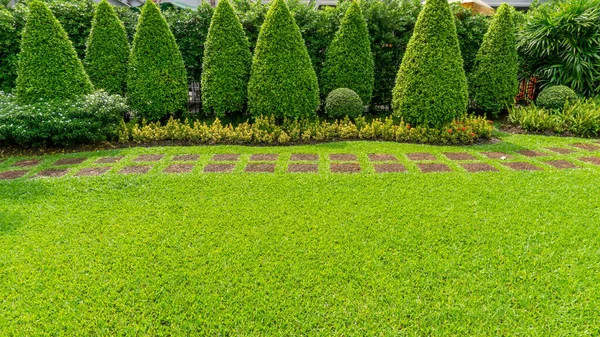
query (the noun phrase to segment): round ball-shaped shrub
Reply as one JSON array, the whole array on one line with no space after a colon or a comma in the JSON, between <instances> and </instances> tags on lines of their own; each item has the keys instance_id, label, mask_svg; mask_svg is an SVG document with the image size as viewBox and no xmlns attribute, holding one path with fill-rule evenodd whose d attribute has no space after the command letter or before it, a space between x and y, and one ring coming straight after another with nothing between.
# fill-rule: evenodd
<instances>
[{"instance_id":1,"label":"round ball-shaped shrub","mask_svg":"<svg viewBox=\"0 0 600 337\"><path fill-rule=\"evenodd\" d=\"M567 101L572 102L576 101L578 98L577 94L571 89L566 86L559 85L545 88L539 95L536 100L536 104L540 107L551 109L562 109Z\"/></svg>"},{"instance_id":2,"label":"round ball-shaped shrub","mask_svg":"<svg viewBox=\"0 0 600 337\"><path fill-rule=\"evenodd\" d=\"M345 88L339 88L330 92L326 98L325 113L332 118L342 118L346 116L353 118L360 116L364 110L364 105L359 95L351 89Z\"/></svg>"}]
</instances>

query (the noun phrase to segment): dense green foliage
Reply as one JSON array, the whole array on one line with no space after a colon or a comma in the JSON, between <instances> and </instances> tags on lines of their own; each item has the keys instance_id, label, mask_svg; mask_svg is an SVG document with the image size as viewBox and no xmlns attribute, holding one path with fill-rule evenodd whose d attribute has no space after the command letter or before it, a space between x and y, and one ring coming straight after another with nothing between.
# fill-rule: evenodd
<instances>
[{"instance_id":1,"label":"dense green foliage","mask_svg":"<svg viewBox=\"0 0 600 337\"><path fill-rule=\"evenodd\" d=\"M12 13L8 10L0 6L0 91L8 91L12 90L16 79L17 57L19 50L19 33L16 28L15 19Z\"/></svg>"},{"instance_id":2,"label":"dense green foliage","mask_svg":"<svg viewBox=\"0 0 600 337\"><path fill-rule=\"evenodd\" d=\"M202 97L202 108L205 113L220 117L242 111L245 105L247 96L247 88L252 60L248 42L238 18L228 0L221 0L217 6L210 27L204 48L201 89Z\"/></svg>"},{"instance_id":3,"label":"dense green foliage","mask_svg":"<svg viewBox=\"0 0 600 337\"><path fill-rule=\"evenodd\" d=\"M43 2L36 0L31 3L27 22L22 35L21 52L19 56L18 75L16 82L16 94L20 103L30 103L37 102L41 99L51 100L56 99L75 99L81 95L91 93L92 85L67 35L56 18Z\"/></svg>"},{"instance_id":4,"label":"dense green foliage","mask_svg":"<svg viewBox=\"0 0 600 337\"><path fill-rule=\"evenodd\" d=\"M117 94L124 95L126 86L127 64L130 52L128 40L124 26L117 16L112 6L106 0L102 0L97 7L88 41L84 63L85 68L95 88L104 90L111 94Z\"/></svg>"},{"instance_id":5,"label":"dense green foliage","mask_svg":"<svg viewBox=\"0 0 600 337\"><path fill-rule=\"evenodd\" d=\"M512 106L518 91L518 59L516 47L514 23L512 17L513 8L504 2L498 9L485 35L476 59L473 72L470 77L470 96L476 108L495 116L502 110Z\"/></svg>"},{"instance_id":6,"label":"dense green foliage","mask_svg":"<svg viewBox=\"0 0 600 337\"><path fill-rule=\"evenodd\" d=\"M50 145L59 146L69 146L112 139L119 123L128 109L123 97L116 95L110 95L102 91L101 91L71 100L40 101L29 104L21 104L17 102L14 96L0 93L0 143L7 144L17 144L27 147L33 147Z\"/></svg>"},{"instance_id":7,"label":"dense green foliage","mask_svg":"<svg viewBox=\"0 0 600 337\"><path fill-rule=\"evenodd\" d=\"M355 92L361 99L364 104L369 104L372 96L374 77L374 68L373 57L370 48L370 40L367 25L361 11L359 4L354 0L341 21L340 27L326 53L326 59L322 73L320 82L323 96L329 95L332 90L339 88L348 88Z\"/></svg>"},{"instance_id":8,"label":"dense green foliage","mask_svg":"<svg viewBox=\"0 0 600 337\"><path fill-rule=\"evenodd\" d=\"M545 3L530 11L526 21L518 35L518 49L523 61L526 73L531 76L539 76L543 86L558 85L564 85L571 88L581 95L588 96L593 96L600 93L600 0L567 0L563 1L552 1Z\"/></svg>"},{"instance_id":9,"label":"dense green foliage","mask_svg":"<svg viewBox=\"0 0 600 337\"><path fill-rule=\"evenodd\" d=\"M574 103L578 98L577 94L573 90L566 86L559 85L557 86L547 87L540 93L536 99L536 104L541 107L549 109L561 109L568 103Z\"/></svg>"},{"instance_id":10,"label":"dense green foliage","mask_svg":"<svg viewBox=\"0 0 600 337\"><path fill-rule=\"evenodd\" d=\"M490 18L481 14L474 13L471 9L463 7L460 3L454 2L449 4L454 16L461 53L464 62L463 66L467 74L471 73L475 60L477 54L479 50L485 34L488 30Z\"/></svg>"},{"instance_id":11,"label":"dense green foliage","mask_svg":"<svg viewBox=\"0 0 600 337\"><path fill-rule=\"evenodd\" d=\"M119 19L123 24L125 28L127 35L128 41L132 43L135 32L135 30L139 16L139 13L126 6L119 7L115 7L113 8Z\"/></svg>"},{"instance_id":12,"label":"dense green foliage","mask_svg":"<svg viewBox=\"0 0 600 337\"><path fill-rule=\"evenodd\" d=\"M319 89L316 75L300 32L287 6L283 0L275 0L271 5L261 29L255 49L248 89L248 111L255 116L274 116L278 118L296 118L313 116L319 104Z\"/></svg>"},{"instance_id":13,"label":"dense green foliage","mask_svg":"<svg viewBox=\"0 0 600 337\"><path fill-rule=\"evenodd\" d=\"M412 36L398 73L393 93L393 99L392 103L395 115L414 125L440 127L459 117L463 116L466 112L468 101L467 83L454 23L447 0L428 0L420 13Z\"/></svg>"},{"instance_id":14,"label":"dense green foliage","mask_svg":"<svg viewBox=\"0 0 600 337\"><path fill-rule=\"evenodd\" d=\"M152 1L147 1L143 7L137 25L131 53L127 83L127 94L129 103L139 116L151 121L159 120L168 115L184 111L187 105L188 95L188 87L185 66L174 37L159 9Z\"/></svg>"},{"instance_id":15,"label":"dense green foliage","mask_svg":"<svg viewBox=\"0 0 600 337\"><path fill-rule=\"evenodd\" d=\"M347 116L351 118L355 118L361 115L364 111L364 105L359 95L351 89L345 88L339 88L329 92L326 98L325 105L325 113L328 117L335 118L343 118Z\"/></svg>"}]
</instances>

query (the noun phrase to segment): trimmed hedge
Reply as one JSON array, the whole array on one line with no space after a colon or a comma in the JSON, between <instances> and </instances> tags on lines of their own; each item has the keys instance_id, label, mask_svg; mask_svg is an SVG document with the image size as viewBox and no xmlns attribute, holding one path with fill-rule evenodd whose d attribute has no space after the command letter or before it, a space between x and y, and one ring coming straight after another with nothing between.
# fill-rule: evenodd
<instances>
[{"instance_id":1,"label":"trimmed hedge","mask_svg":"<svg viewBox=\"0 0 600 337\"><path fill-rule=\"evenodd\" d=\"M514 99L518 92L518 58L516 48L515 28L512 16L514 9L504 2L498 9L490 25L477 55L473 72L470 77L471 98L476 108L496 116L500 111L513 105Z\"/></svg>"},{"instance_id":2,"label":"trimmed hedge","mask_svg":"<svg viewBox=\"0 0 600 337\"><path fill-rule=\"evenodd\" d=\"M21 52L19 56L18 75L16 82L16 95L20 103L33 103L41 100L64 99L73 99L92 92L93 87L66 33L52 13L44 3L38 0L34 0L30 5L30 12L22 35Z\"/></svg>"},{"instance_id":3,"label":"trimmed hedge","mask_svg":"<svg viewBox=\"0 0 600 337\"><path fill-rule=\"evenodd\" d=\"M204 54L201 85L202 101L202 108L205 113L219 117L242 111L245 105L247 96L247 88L252 60L248 42L238 18L228 0L220 0L213 15L206 42L204 46Z\"/></svg>"},{"instance_id":4,"label":"trimmed hedge","mask_svg":"<svg viewBox=\"0 0 600 337\"><path fill-rule=\"evenodd\" d=\"M254 116L274 116L278 118L297 118L314 116L319 103L319 89L316 74L313 68L303 39L298 27L287 6L283 0L275 0L271 5L259 34L252 65L251 75L248 87L248 110Z\"/></svg>"},{"instance_id":5,"label":"trimmed hedge","mask_svg":"<svg viewBox=\"0 0 600 337\"><path fill-rule=\"evenodd\" d=\"M393 99L392 104L395 115L414 125L434 127L441 127L455 119L465 115L468 103L468 96L467 83L453 17L446 0L428 0L418 18L414 31L399 69L393 93Z\"/></svg>"},{"instance_id":6,"label":"trimmed hedge","mask_svg":"<svg viewBox=\"0 0 600 337\"><path fill-rule=\"evenodd\" d=\"M136 112L138 116L151 121L159 120L168 115L184 111L187 105L188 95L187 75L182 57L177 45L175 39L159 9L152 1L146 1L141 11L135 33L129 65L127 84L127 94L129 103Z\"/></svg>"},{"instance_id":7,"label":"trimmed hedge","mask_svg":"<svg viewBox=\"0 0 600 337\"><path fill-rule=\"evenodd\" d=\"M7 92L13 89L16 78L16 71L19 48L19 32L16 28L15 19L12 13L8 10L0 6L0 91L4 91Z\"/></svg>"},{"instance_id":8,"label":"trimmed hedge","mask_svg":"<svg viewBox=\"0 0 600 337\"><path fill-rule=\"evenodd\" d=\"M123 24L117 16L112 6L106 0L102 0L97 6L93 21L90 35L87 44L86 56L84 63L87 72L94 86L99 89L103 89L110 94L117 94L124 95L126 86L127 63L130 52L126 32Z\"/></svg>"},{"instance_id":9,"label":"trimmed hedge","mask_svg":"<svg viewBox=\"0 0 600 337\"><path fill-rule=\"evenodd\" d=\"M373 93L374 75L374 67L373 56L371 52L369 34L366 23L361 11L360 7L356 1L353 1L343 18L340 27L326 53L326 59L321 78L322 93L325 95L337 88L349 88L359 95L364 104L369 104Z\"/></svg>"},{"instance_id":10,"label":"trimmed hedge","mask_svg":"<svg viewBox=\"0 0 600 337\"><path fill-rule=\"evenodd\" d=\"M341 118L346 117L355 118L361 115L364 111L364 105L359 95L351 89L345 88L339 88L331 91L327 96L325 106L325 112L328 117L335 118Z\"/></svg>"},{"instance_id":11,"label":"trimmed hedge","mask_svg":"<svg viewBox=\"0 0 600 337\"><path fill-rule=\"evenodd\" d=\"M560 86L553 86L545 88L538 96L536 100L536 104L540 107L550 109L563 109L564 105L569 103L574 104L578 99L578 97L574 90L566 86L558 85Z\"/></svg>"}]
</instances>

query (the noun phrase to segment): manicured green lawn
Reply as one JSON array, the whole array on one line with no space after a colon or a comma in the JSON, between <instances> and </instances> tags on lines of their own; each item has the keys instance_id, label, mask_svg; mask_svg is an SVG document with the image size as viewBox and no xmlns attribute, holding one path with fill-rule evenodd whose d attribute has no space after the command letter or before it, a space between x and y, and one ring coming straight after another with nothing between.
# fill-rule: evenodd
<instances>
[{"instance_id":1,"label":"manicured green lawn","mask_svg":"<svg viewBox=\"0 0 600 337\"><path fill-rule=\"evenodd\" d=\"M590 140L530 136L507 136L502 143L467 147L441 147L391 143L355 142L293 147L188 147L142 148L48 156L24 178L0 182L0 335L91 335L398 336L499 336L595 336L600 335L600 167L576 159L600 154L580 150L564 156L542 150ZM284 173L291 152L320 153L319 173ZM440 153L464 150L501 171L469 173ZM403 154L410 152L430 152L454 170L446 173L422 173ZM241 153L242 157L233 173L202 174L202 168L214 153ZM29 179L34 173L51 166L56 159L77 156L89 158L61 178ZM357 153L363 172L355 174L329 173L329 153ZM142 153L166 154L147 175L122 175L115 173ZM377 174L366 156L370 153L394 153L409 172ZM242 172L251 153L280 153L274 174ZM514 156L510 161L527 161L544 170L519 173L481 155L480 151L503 151ZM125 158L101 177L74 177L79 168L95 166L94 158L124 154ZM192 173L178 175L162 173L174 154L201 154ZM556 169L543 163L550 159L565 159L581 167L576 169ZM527 158L514 152L523 149L544 151L545 157ZM5 171L20 157L0 163L0 172Z\"/></svg>"}]
</instances>

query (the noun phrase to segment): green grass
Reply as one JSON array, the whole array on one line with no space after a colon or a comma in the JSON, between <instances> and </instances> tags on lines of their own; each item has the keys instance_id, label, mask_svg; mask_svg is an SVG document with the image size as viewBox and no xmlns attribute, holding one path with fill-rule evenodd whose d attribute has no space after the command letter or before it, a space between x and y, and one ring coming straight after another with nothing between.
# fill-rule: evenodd
<instances>
[{"instance_id":1,"label":"green grass","mask_svg":"<svg viewBox=\"0 0 600 337\"><path fill-rule=\"evenodd\" d=\"M61 178L0 181L0 335L104 335L385 336L514 336L594 336L600 334L600 200L600 168L576 160L588 152L542 158L567 159L582 167L574 170L557 170L542 161L515 155L514 161L528 161L545 169L538 172L513 172L493 160L483 159L479 151L513 151L571 144L590 140L519 135L505 137L502 143L467 147L441 147L395 143L351 142L292 147L237 147L233 146L142 148L48 156L28 177L62 157L83 156L90 159L74 168L89 167L97 156L126 155L124 161L103 177L75 177L70 174ZM439 161L449 164L456 172L422 174L402 154L420 151L432 152L467 151L502 171L471 174L439 155ZM319 174L284 174L291 152L322 153ZM357 153L364 173L350 175L328 173L326 153ZM168 154L146 175L123 176L113 173L143 152ZM212 153L242 153L242 158L233 174L205 174L200 171ZM374 174L367 153L395 153L408 168L406 173ZM251 153L280 153L275 174L250 174L241 172ZM193 173L170 176L161 172L170 161L170 154L202 154ZM0 167L3 172L18 158L8 158Z\"/></svg>"}]
</instances>

